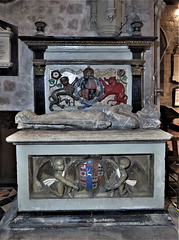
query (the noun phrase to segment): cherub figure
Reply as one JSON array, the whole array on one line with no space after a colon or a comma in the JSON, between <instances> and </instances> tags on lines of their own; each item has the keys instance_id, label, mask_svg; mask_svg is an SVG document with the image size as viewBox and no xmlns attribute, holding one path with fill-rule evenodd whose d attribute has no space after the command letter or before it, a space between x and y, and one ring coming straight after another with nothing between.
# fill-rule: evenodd
<instances>
[{"instance_id":1,"label":"cherub figure","mask_svg":"<svg viewBox=\"0 0 179 240\"><path fill-rule=\"evenodd\" d=\"M125 157L123 157L118 161L120 161L119 164L119 168L116 169L116 173L118 180L118 182L110 189L118 189L119 191L120 196L124 196L125 195L127 191L125 187L125 183L128 177L126 170L126 168L128 168L129 167L131 162L130 162L129 158Z\"/></svg>"},{"instance_id":2,"label":"cherub figure","mask_svg":"<svg viewBox=\"0 0 179 240\"><path fill-rule=\"evenodd\" d=\"M54 90L49 98L50 103L49 108L52 112L53 110L54 112L53 105L56 105L63 109L66 106L61 104L64 100L67 105L69 103L69 99L65 98L62 99L61 96L67 95L71 97L72 98L77 101L79 98L74 95L75 88L74 86L75 84L78 80L78 78L74 78L76 79L70 84L69 82L69 78L65 76L61 78L60 81L63 86L63 88L58 89Z\"/></svg>"},{"instance_id":3,"label":"cherub figure","mask_svg":"<svg viewBox=\"0 0 179 240\"><path fill-rule=\"evenodd\" d=\"M128 175L126 171L126 169L130 166L131 162L129 158L127 157L121 157L119 161L119 164L115 161L111 159L107 159L106 161L113 165L114 169L115 167L115 172L112 173L109 179L106 183L106 190L108 191L113 190L117 190L117 188L121 197L125 195L127 191L126 187L125 186L126 183L132 186L133 186L136 184L136 180L128 180Z\"/></svg>"},{"instance_id":4,"label":"cherub figure","mask_svg":"<svg viewBox=\"0 0 179 240\"><path fill-rule=\"evenodd\" d=\"M69 180L65 178L65 169L64 160L60 158L52 162L50 160L46 162L39 168L37 176L37 180L43 185L47 186L50 190L52 193L61 198L63 197L65 186L68 186L69 192L70 197L71 197L70 193L73 187L75 190L79 190L78 186L77 186Z\"/></svg>"}]
</instances>

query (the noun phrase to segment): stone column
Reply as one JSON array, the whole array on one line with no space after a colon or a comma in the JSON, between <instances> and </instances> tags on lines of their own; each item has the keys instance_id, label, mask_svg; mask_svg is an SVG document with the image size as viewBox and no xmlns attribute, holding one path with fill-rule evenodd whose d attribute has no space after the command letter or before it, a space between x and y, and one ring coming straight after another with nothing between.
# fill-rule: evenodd
<instances>
[{"instance_id":1,"label":"stone column","mask_svg":"<svg viewBox=\"0 0 179 240\"><path fill-rule=\"evenodd\" d=\"M160 88L160 64L162 59L160 59L160 22L161 14L165 8L166 4L163 0L155 0L154 9L154 34L157 38L157 39L154 46L154 69L153 80L153 85L152 92L154 92L154 102L159 108L160 104L160 94L162 90Z\"/></svg>"}]
</instances>

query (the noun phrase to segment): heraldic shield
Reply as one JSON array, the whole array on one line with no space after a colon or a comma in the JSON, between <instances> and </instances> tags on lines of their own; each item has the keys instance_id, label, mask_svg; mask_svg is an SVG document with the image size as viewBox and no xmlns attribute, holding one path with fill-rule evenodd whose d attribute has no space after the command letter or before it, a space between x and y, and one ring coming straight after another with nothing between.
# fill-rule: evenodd
<instances>
[{"instance_id":1,"label":"heraldic shield","mask_svg":"<svg viewBox=\"0 0 179 240\"><path fill-rule=\"evenodd\" d=\"M87 162L81 164L80 171L80 180L82 185L87 189L92 191L98 188L102 180L103 176L103 169L102 165L97 162L92 160L88 160Z\"/></svg>"},{"instance_id":2,"label":"heraldic shield","mask_svg":"<svg viewBox=\"0 0 179 240\"><path fill-rule=\"evenodd\" d=\"M84 76L79 79L78 80L75 85L75 95L78 99L79 103L80 101L82 105L83 103L82 109L88 107L92 106L93 104L98 102L98 99L102 97L103 93L103 86L101 82L100 82L98 78L94 77L94 71L92 68L88 67L83 71Z\"/></svg>"}]
</instances>

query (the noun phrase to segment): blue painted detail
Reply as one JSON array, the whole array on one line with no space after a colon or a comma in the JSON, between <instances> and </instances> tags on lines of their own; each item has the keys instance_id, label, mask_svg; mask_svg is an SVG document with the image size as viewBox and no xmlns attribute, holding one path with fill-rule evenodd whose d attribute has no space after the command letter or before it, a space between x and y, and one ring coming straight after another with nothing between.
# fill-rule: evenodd
<instances>
[{"instance_id":1,"label":"blue painted detail","mask_svg":"<svg viewBox=\"0 0 179 240\"><path fill-rule=\"evenodd\" d=\"M93 164L91 160L89 160L86 164L87 168L86 166L86 187L91 190L94 189L92 187L92 183L93 169Z\"/></svg>"},{"instance_id":2,"label":"blue painted detail","mask_svg":"<svg viewBox=\"0 0 179 240\"><path fill-rule=\"evenodd\" d=\"M99 81L99 79L95 77L94 80L97 81L95 82L99 84L99 95L95 97L94 98L94 99L88 101L84 99L84 98L79 95L79 92L78 85L79 87L84 80L83 76L82 78L81 78L76 82L75 87L75 96L79 98L79 102L84 105L80 108L82 109L86 109L84 108L90 107L95 103L97 103L99 98L101 98L103 95L103 86L101 81Z\"/></svg>"}]
</instances>

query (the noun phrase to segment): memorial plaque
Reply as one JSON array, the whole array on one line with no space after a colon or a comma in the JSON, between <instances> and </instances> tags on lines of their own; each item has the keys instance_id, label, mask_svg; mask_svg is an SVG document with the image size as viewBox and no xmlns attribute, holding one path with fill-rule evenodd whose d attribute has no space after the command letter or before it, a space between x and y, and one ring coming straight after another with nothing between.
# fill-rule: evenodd
<instances>
[{"instance_id":1,"label":"memorial plaque","mask_svg":"<svg viewBox=\"0 0 179 240\"><path fill-rule=\"evenodd\" d=\"M12 33L10 28L6 28L6 30L4 30L4 29L0 27L0 68L8 68L12 66L11 59L11 39Z\"/></svg>"}]
</instances>

